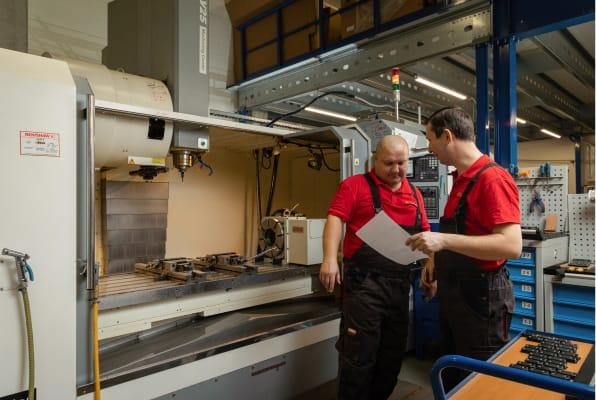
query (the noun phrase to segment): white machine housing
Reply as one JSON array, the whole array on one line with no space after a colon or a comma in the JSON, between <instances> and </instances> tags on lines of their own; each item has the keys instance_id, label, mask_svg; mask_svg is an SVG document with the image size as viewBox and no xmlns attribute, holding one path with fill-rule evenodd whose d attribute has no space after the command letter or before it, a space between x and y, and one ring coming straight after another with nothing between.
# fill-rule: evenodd
<instances>
[{"instance_id":1,"label":"white machine housing","mask_svg":"<svg viewBox=\"0 0 596 400\"><path fill-rule=\"evenodd\" d=\"M262 219L260 227L259 247L263 252L265 259L275 263L285 262L289 264L310 265L320 264L322 261L322 240L323 230L326 220L324 219L311 219L301 216L269 216Z\"/></svg>"},{"instance_id":2,"label":"white machine housing","mask_svg":"<svg viewBox=\"0 0 596 400\"><path fill-rule=\"evenodd\" d=\"M76 107L76 91L73 79L66 63L0 48L0 84L8 95L0 97L0 113L2 120L0 155L0 168L3 172L2 179L0 246L27 253L31 257L29 262L35 272L35 281L29 284L35 353L37 399L73 399L75 395L76 359L75 354L76 278L76 127L74 114ZM16 273L14 259L2 256L0 260L0 314L3 318L0 333L0 352L2 359L0 366L0 399L27 389L27 349L21 296L15 285Z\"/></svg>"},{"instance_id":3,"label":"white machine housing","mask_svg":"<svg viewBox=\"0 0 596 400\"><path fill-rule=\"evenodd\" d=\"M150 121L144 118L138 118L98 112L95 118L95 167L117 167L123 165L145 165L164 166L172 142L173 126L171 122L162 122L161 136L151 138L149 134L153 123L159 124L159 121ZM170 93L166 85L161 81L108 69L105 65L94 64L76 60L64 59L68 64L72 74L86 79L96 99L165 111L173 111L173 105Z\"/></svg>"},{"instance_id":4,"label":"white machine housing","mask_svg":"<svg viewBox=\"0 0 596 400\"><path fill-rule=\"evenodd\" d=\"M286 221L286 259L288 263L304 265L311 265L320 264L323 258L322 243L323 231L326 219L289 218Z\"/></svg>"}]
</instances>

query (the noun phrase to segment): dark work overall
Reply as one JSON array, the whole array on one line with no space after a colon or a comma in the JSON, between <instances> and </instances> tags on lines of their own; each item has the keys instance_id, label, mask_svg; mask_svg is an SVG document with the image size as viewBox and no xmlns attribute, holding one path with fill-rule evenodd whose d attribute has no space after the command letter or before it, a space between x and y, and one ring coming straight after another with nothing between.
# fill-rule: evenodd
<instances>
[{"instance_id":1,"label":"dark work overall","mask_svg":"<svg viewBox=\"0 0 596 400\"><path fill-rule=\"evenodd\" d=\"M501 265L496 271L482 271L471 257L445 250L435 254L435 260L438 289L442 342L444 354L457 354L485 361L509 340L508 334L514 303L511 281L505 268ZM465 222L467 211L467 197L482 173L488 168L496 167L496 163L489 163L479 170L468 184L461 197L455 212L454 218L440 218L440 233L450 233L465 234ZM443 373L443 381L446 393L459 383L468 373L462 370L447 368Z\"/></svg>"},{"instance_id":2,"label":"dark work overall","mask_svg":"<svg viewBox=\"0 0 596 400\"><path fill-rule=\"evenodd\" d=\"M339 400L354 399L363 400L388 398L396 385L407 340L409 315L410 267L399 264L383 256L364 242L354 255L348 260L344 260L345 273L344 278L342 308L343 314L340 327L340 335L336 347L339 352ZM401 226L411 234L421 232L421 222L420 209L416 189L412 187L413 194L416 201L416 221L414 226ZM382 209L378 190L370 174L365 175L372 194L375 213L379 213Z\"/></svg>"}]
</instances>

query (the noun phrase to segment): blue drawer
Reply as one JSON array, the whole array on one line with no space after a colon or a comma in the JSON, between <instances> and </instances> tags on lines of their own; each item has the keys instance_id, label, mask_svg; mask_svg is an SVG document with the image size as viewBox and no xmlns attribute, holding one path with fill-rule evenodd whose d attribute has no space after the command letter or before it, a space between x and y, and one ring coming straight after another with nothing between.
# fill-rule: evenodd
<instances>
[{"instance_id":1,"label":"blue drawer","mask_svg":"<svg viewBox=\"0 0 596 400\"><path fill-rule=\"evenodd\" d=\"M535 303L536 301L522 298L515 298L515 304L514 313L527 316L534 317L536 316Z\"/></svg>"},{"instance_id":2,"label":"blue drawer","mask_svg":"<svg viewBox=\"0 0 596 400\"><path fill-rule=\"evenodd\" d=\"M513 285L514 296L521 298L535 300L535 286L533 283L521 282L515 282L514 280Z\"/></svg>"},{"instance_id":3,"label":"blue drawer","mask_svg":"<svg viewBox=\"0 0 596 400\"><path fill-rule=\"evenodd\" d=\"M526 266L535 266L536 262L535 257L535 249L528 247L524 247L520 257L516 259L508 260L507 263L511 265Z\"/></svg>"},{"instance_id":4,"label":"blue drawer","mask_svg":"<svg viewBox=\"0 0 596 400\"><path fill-rule=\"evenodd\" d=\"M553 301L556 302L569 304L582 305L594 308L595 306L595 297L594 288L574 285L562 284L553 283L552 287L553 291Z\"/></svg>"},{"instance_id":5,"label":"blue drawer","mask_svg":"<svg viewBox=\"0 0 596 400\"><path fill-rule=\"evenodd\" d=\"M509 272L512 281L535 283L535 270L533 266L522 266L507 264L507 268Z\"/></svg>"},{"instance_id":6,"label":"blue drawer","mask_svg":"<svg viewBox=\"0 0 596 400\"><path fill-rule=\"evenodd\" d=\"M595 311L593 307L587 307L579 305L570 304L553 302L553 314L555 319L559 319L575 321L585 324L589 325L594 326L595 321L594 314Z\"/></svg>"},{"instance_id":7,"label":"blue drawer","mask_svg":"<svg viewBox=\"0 0 596 400\"><path fill-rule=\"evenodd\" d=\"M579 324L568 321L556 320L555 318L554 323L554 333L557 334L568 336L591 341L595 341L595 331L594 326Z\"/></svg>"},{"instance_id":8,"label":"blue drawer","mask_svg":"<svg viewBox=\"0 0 596 400\"><path fill-rule=\"evenodd\" d=\"M522 315L513 314L510 329L515 330L535 329L535 318Z\"/></svg>"}]
</instances>

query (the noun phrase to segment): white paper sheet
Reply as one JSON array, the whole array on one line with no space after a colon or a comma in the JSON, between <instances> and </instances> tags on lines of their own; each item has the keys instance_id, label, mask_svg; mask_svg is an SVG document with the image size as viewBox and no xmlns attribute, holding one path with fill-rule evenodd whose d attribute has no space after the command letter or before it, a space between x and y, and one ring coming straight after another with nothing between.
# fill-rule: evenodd
<instances>
[{"instance_id":1,"label":"white paper sheet","mask_svg":"<svg viewBox=\"0 0 596 400\"><path fill-rule=\"evenodd\" d=\"M371 247L384 256L402 265L407 265L421 259L429 257L420 251L412 251L405 243L410 234L406 231L398 224L393 221L387 214L381 211L359 230L355 233L358 237Z\"/></svg>"}]
</instances>

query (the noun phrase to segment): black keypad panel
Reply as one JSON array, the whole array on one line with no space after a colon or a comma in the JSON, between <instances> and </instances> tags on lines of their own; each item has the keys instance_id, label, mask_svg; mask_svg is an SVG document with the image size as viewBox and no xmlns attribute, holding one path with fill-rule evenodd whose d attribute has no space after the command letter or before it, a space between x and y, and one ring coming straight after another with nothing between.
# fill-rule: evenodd
<instances>
[{"instance_id":1,"label":"black keypad panel","mask_svg":"<svg viewBox=\"0 0 596 400\"><path fill-rule=\"evenodd\" d=\"M431 219L438 218L439 202L439 187L435 186L418 186L422 196L425 210L426 210L427 218Z\"/></svg>"},{"instance_id":2,"label":"black keypad panel","mask_svg":"<svg viewBox=\"0 0 596 400\"><path fill-rule=\"evenodd\" d=\"M580 358L577 352L577 345L572 343L568 340L533 332L527 332L522 335L529 341L537 343L536 345L530 344L523 346L521 352L528 354L526 360L511 364L510 367L541 374L548 375L561 379L573 381L576 377L575 373L567 371L567 363L575 364L579 362Z\"/></svg>"},{"instance_id":3,"label":"black keypad panel","mask_svg":"<svg viewBox=\"0 0 596 400\"><path fill-rule=\"evenodd\" d=\"M413 172L413 176L411 180L414 182L418 181L419 182L438 181L439 177L439 162L435 155L428 155L414 159Z\"/></svg>"}]
</instances>

